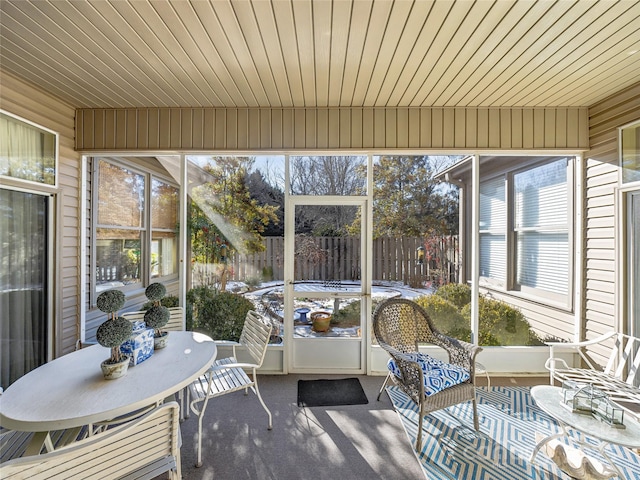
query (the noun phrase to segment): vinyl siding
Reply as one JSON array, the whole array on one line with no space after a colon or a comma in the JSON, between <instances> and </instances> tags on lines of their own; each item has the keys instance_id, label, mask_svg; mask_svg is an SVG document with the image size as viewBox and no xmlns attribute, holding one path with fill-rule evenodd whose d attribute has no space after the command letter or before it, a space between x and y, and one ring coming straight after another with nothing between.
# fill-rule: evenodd
<instances>
[{"instance_id":1,"label":"vinyl siding","mask_svg":"<svg viewBox=\"0 0 640 480\"><path fill-rule=\"evenodd\" d=\"M56 196L56 211L58 215L55 238L54 287L54 357L60 356L73 350L78 337L80 316L79 307L79 214L80 170L81 155L75 151L74 124L75 111L72 107L37 89L5 73L0 71L0 108L6 111L51 130L59 134L58 171L58 192Z\"/></svg>"},{"instance_id":2,"label":"vinyl siding","mask_svg":"<svg viewBox=\"0 0 640 480\"><path fill-rule=\"evenodd\" d=\"M100 150L170 150L195 151L220 150L349 149L588 149L587 108L344 108L264 109L160 108L132 109L78 109L76 118L77 136L76 148L83 151Z\"/></svg>"},{"instance_id":3,"label":"vinyl siding","mask_svg":"<svg viewBox=\"0 0 640 480\"><path fill-rule=\"evenodd\" d=\"M592 339L610 330L625 329L618 316L622 285L617 285L619 274L617 267L623 259L624 252L617 252L618 236L622 234L620 226L621 219L616 219L616 193L619 171L618 128L634 121L640 119L640 84L637 84L589 108L589 137L590 149L585 155L585 202L584 278L585 291L583 299L585 320L582 326L581 339ZM592 349L590 353L598 363L604 364L607 354L605 349Z\"/></svg>"}]
</instances>

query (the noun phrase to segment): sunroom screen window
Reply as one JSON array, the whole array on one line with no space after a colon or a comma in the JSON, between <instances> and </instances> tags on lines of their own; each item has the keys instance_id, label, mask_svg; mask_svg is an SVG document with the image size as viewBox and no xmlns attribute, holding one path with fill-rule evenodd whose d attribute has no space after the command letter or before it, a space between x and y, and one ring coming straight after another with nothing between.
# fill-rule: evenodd
<instances>
[{"instance_id":1,"label":"sunroom screen window","mask_svg":"<svg viewBox=\"0 0 640 480\"><path fill-rule=\"evenodd\" d=\"M480 183L480 276L492 279L500 284L504 283L506 276L506 215L505 184L504 177L502 176Z\"/></svg>"},{"instance_id":2,"label":"sunroom screen window","mask_svg":"<svg viewBox=\"0 0 640 480\"><path fill-rule=\"evenodd\" d=\"M569 286L569 223L567 169L567 159L563 158L522 172L514 175L514 228L516 235L516 282L522 287L529 287L567 295Z\"/></svg>"}]
</instances>

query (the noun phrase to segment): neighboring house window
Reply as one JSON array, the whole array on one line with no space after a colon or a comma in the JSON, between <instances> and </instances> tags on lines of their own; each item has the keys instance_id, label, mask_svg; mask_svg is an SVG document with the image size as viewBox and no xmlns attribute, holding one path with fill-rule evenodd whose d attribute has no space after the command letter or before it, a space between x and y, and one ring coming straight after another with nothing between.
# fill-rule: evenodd
<instances>
[{"instance_id":1,"label":"neighboring house window","mask_svg":"<svg viewBox=\"0 0 640 480\"><path fill-rule=\"evenodd\" d=\"M640 123L637 123L620 129L621 155L621 160L622 182L624 184L636 182L640 181Z\"/></svg>"},{"instance_id":2,"label":"neighboring house window","mask_svg":"<svg viewBox=\"0 0 640 480\"><path fill-rule=\"evenodd\" d=\"M480 182L480 275L482 283L487 287L521 292L529 296L540 297L568 306L571 274L571 239L570 230L572 223L570 178L569 173L572 163L569 158L555 158L533 164L531 159L523 158L521 162L512 162L521 165L528 160L529 165L517 170L507 171L496 177Z\"/></svg>"},{"instance_id":3,"label":"neighboring house window","mask_svg":"<svg viewBox=\"0 0 640 480\"><path fill-rule=\"evenodd\" d=\"M522 289L536 289L567 296L569 287L569 192L567 178L567 159L564 158L513 174L514 192L514 210L513 214L515 238L515 284Z\"/></svg>"},{"instance_id":4,"label":"neighboring house window","mask_svg":"<svg viewBox=\"0 0 640 480\"><path fill-rule=\"evenodd\" d=\"M140 171L121 164L96 158L96 176L95 257L95 289L97 293L112 288L131 290L145 288L152 280L166 280L177 276L177 259L178 187L156 177L149 172Z\"/></svg>"},{"instance_id":5,"label":"neighboring house window","mask_svg":"<svg viewBox=\"0 0 640 480\"><path fill-rule=\"evenodd\" d=\"M480 276L498 286L504 287L506 279L506 218L505 179L503 175L480 183Z\"/></svg>"}]
</instances>

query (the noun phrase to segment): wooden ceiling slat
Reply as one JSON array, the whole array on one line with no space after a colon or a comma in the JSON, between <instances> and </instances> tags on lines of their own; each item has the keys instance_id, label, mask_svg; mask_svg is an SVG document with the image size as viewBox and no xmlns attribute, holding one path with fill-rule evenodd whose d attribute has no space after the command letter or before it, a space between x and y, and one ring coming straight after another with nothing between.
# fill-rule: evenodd
<instances>
[{"instance_id":1,"label":"wooden ceiling slat","mask_svg":"<svg viewBox=\"0 0 640 480\"><path fill-rule=\"evenodd\" d=\"M71 9L67 3L60 2L55 5L64 10L67 16L73 19L71 28L77 28L83 21L85 34L94 40L102 47L104 51L94 53L100 58L112 56L113 60L110 64L109 78L114 74L126 75L133 80L128 81L122 80L122 86L135 93L139 101L145 99L152 104L158 103L162 106L168 106L173 104L177 91L169 85L163 76L147 61L145 56L146 46L138 44L138 48L133 48L133 43L136 33L117 11L107 2L76 2ZM111 28L95 29L96 18L100 18ZM96 62L93 58L89 57L84 59L90 63ZM159 98L154 102L153 97Z\"/></svg>"},{"instance_id":2,"label":"wooden ceiling slat","mask_svg":"<svg viewBox=\"0 0 640 480\"><path fill-rule=\"evenodd\" d=\"M277 92L278 105L285 107L292 107L293 103L287 75L286 67L278 34L278 31L272 7L269 2L257 2L252 5L257 23L257 28L259 29L266 55L265 63L256 62L265 70L269 70L274 80Z\"/></svg>"},{"instance_id":3,"label":"wooden ceiling slat","mask_svg":"<svg viewBox=\"0 0 640 480\"><path fill-rule=\"evenodd\" d=\"M31 78L40 78L44 75L50 76L57 88L66 96L73 95L74 89L78 88L86 92L91 92L96 86L91 82L95 81L100 91L104 90L113 96L114 102L124 104L132 100L120 95L120 92L111 89L109 76L96 76L94 67L86 63L83 58L55 35L56 32L64 36L64 32L57 27L55 31L46 31L40 25L38 18L48 17L37 9L29 10L25 12L13 11L9 8L3 11L1 18L3 22L2 33L4 39L2 45L4 50L12 44L21 49L14 58L19 62L19 57L25 55L25 60L28 58L31 65L40 65L39 69L35 70Z\"/></svg>"},{"instance_id":4,"label":"wooden ceiling slat","mask_svg":"<svg viewBox=\"0 0 640 480\"><path fill-rule=\"evenodd\" d=\"M557 85L563 84L570 88L575 88L575 82L580 80L586 75L598 75L598 67L610 57L606 52L611 49L622 53L613 56L622 55L624 61L626 55L625 51L640 39L640 4L638 4L637 15L633 16L631 11L627 11L622 16L610 9L606 11L598 10L589 12L589 16L585 15L572 29L576 28L576 33L569 31L562 38L563 44L545 61L545 65L549 65L545 72L540 72L532 82L527 86L518 90L512 97L505 96L505 102L523 102L542 101L548 95L548 91L555 89ZM598 25L605 26L598 30Z\"/></svg>"},{"instance_id":5,"label":"wooden ceiling slat","mask_svg":"<svg viewBox=\"0 0 640 480\"><path fill-rule=\"evenodd\" d=\"M427 65L426 74L420 77L415 77L410 85L404 98L417 105L422 106L427 93L430 89L433 81L443 75L446 69L446 63L442 61L448 56L447 49L458 33L460 26L476 4L475 2L452 2L450 9L442 23L437 26L437 33L423 61L423 65Z\"/></svg>"},{"instance_id":6,"label":"wooden ceiling slat","mask_svg":"<svg viewBox=\"0 0 640 480\"><path fill-rule=\"evenodd\" d=\"M443 46L442 53L433 65L432 72L425 80L422 87L416 96L417 102L422 105L430 105L439 95L433 92L434 87L438 80L446 77L451 67L451 63L459 56L462 49L467 45L476 45L481 44L484 39L482 32L477 30L488 23L484 20L493 5L493 2L477 2L473 3L469 2L471 8L467 11L458 12L452 20L459 25L453 35L449 36L449 42L445 37L446 46Z\"/></svg>"},{"instance_id":7,"label":"wooden ceiling slat","mask_svg":"<svg viewBox=\"0 0 640 480\"><path fill-rule=\"evenodd\" d=\"M230 101L236 103L246 101L217 51L212 45L209 35L208 23L212 16L208 8L209 17L204 16L195 8L205 3L174 2L170 3L158 2L153 4L158 14L174 35L184 51L189 57L191 65L188 69L189 74L197 86L207 97L213 106L221 106L226 104Z\"/></svg>"},{"instance_id":8,"label":"wooden ceiling slat","mask_svg":"<svg viewBox=\"0 0 640 480\"><path fill-rule=\"evenodd\" d=\"M537 17L543 16L550 6L547 2L515 2L502 19L497 19L493 26L493 31L486 41L475 53L473 57L468 60L463 73L451 81L446 92L441 95L443 105L454 106L470 106L470 98L474 95L473 90L477 88L484 87L491 82L492 73L499 70L497 65L506 58L516 59L519 53L516 49L523 48L517 41L530 28L530 23Z\"/></svg>"},{"instance_id":9,"label":"wooden ceiling slat","mask_svg":"<svg viewBox=\"0 0 640 480\"><path fill-rule=\"evenodd\" d=\"M293 16L292 5L286 2L275 2L272 4L281 48L285 64L288 81L292 98L292 102L294 106L304 106L304 96L301 67L299 60L298 46L296 40L296 27Z\"/></svg>"},{"instance_id":10,"label":"wooden ceiling slat","mask_svg":"<svg viewBox=\"0 0 640 480\"><path fill-rule=\"evenodd\" d=\"M312 2L313 30L313 47L315 63L314 69L315 87L315 105L322 107L328 106L331 58L332 52L331 31L332 33L332 2Z\"/></svg>"},{"instance_id":11,"label":"wooden ceiling slat","mask_svg":"<svg viewBox=\"0 0 640 480\"><path fill-rule=\"evenodd\" d=\"M312 3L308 0L300 2L293 2L293 19L295 35L291 40L295 40L297 47L297 53L301 76L304 99L302 105L298 104L298 106L311 106L316 104L316 52L314 48L314 35L313 12ZM282 41L290 41L285 36Z\"/></svg>"},{"instance_id":12,"label":"wooden ceiling slat","mask_svg":"<svg viewBox=\"0 0 640 480\"><path fill-rule=\"evenodd\" d=\"M391 13L394 2L374 2L368 25L364 44L362 50L362 55L355 85L352 103L356 105L369 106L373 106L366 103L366 96L372 77L374 74L376 62L382 43L387 26L390 13Z\"/></svg>"},{"instance_id":13,"label":"wooden ceiling slat","mask_svg":"<svg viewBox=\"0 0 640 480\"><path fill-rule=\"evenodd\" d=\"M429 13L433 6L432 2L417 2L413 4L411 12L404 26L401 30L402 34L388 68L389 73L377 93L376 105L384 101L389 106L389 100L392 94L396 89L399 83L403 78L407 78L407 83L414 70L414 64L410 61L415 52L420 52L425 48L420 39L424 31Z\"/></svg>"},{"instance_id":14,"label":"wooden ceiling slat","mask_svg":"<svg viewBox=\"0 0 640 480\"><path fill-rule=\"evenodd\" d=\"M470 32L455 54L448 54L446 59L450 62L445 72L435 80L428 95L421 103L443 104L449 106L456 106L447 101L451 91L456 89L465 82L465 71L471 70L481 64L487 55L507 32L504 28L495 28L509 16L513 16L518 10L524 10L529 7L522 3L508 2L483 2L487 9L483 12L472 10L465 21L472 23L466 28ZM465 27L461 31L464 33Z\"/></svg>"},{"instance_id":15,"label":"wooden ceiling slat","mask_svg":"<svg viewBox=\"0 0 640 480\"><path fill-rule=\"evenodd\" d=\"M381 87L389 75L395 77L395 72L389 68L399 47L400 40L409 20L413 4L408 2L394 2L392 8L384 33L381 31L382 41L380 45L369 85L368 86L364 102L365 105L375 105L377 101Z\"/></svg>"},{"instance_id":16,"label":"wooden ceiling slat","mask_svg":"<svg viewBox=\"0 0 640 480\"><path fill-rule=\"evenodd\" d=\"M566 51L566 45L570 44L574 48L583 41L588 41L588 37L596 31L592 24L594 19L601 18L609 8L609 2L594 3L591 9L585 12L581 9L572 8L560 15L555 15L547 20L551 23L549 28L542 33L517 60L511 63L498 79L496 85L500 87L495 89L491 96L485 96L483 102L490 103L500 96L507 104L513 99L515 105L520 105L522 95L514 95L517 86L517 90L525 92L530 91L532 82L534 85L540 78L544 76L545 70L549 72L551 77L563 74L563 65L555 65L554 57L560 52ZM500 84L500 78L506 79Z\"/></svg>"},{"instance_id":17,"label":"wooden ceiling slat","mask_svg":"<svg viewBox=\"0 0 640 480\"><path fill-rule=\"evenodd\" d=\"M422 30L419 37L416 42L418 46L413 51L407 63L406 75L400 79L389 100L389 104L412 105L417 105L413 101L416 93L422 83L431 70L433 60L436 55L434 44L437 38L439 32L446 20L451 10L454 6L453 2L437 2L429 12L425 27Z\"/></svg>"},{"instance_id":18,"label":"wooden ceiling slat","mask_svg":"<svg viewBox=\"0 0 640 480\"><path fill-rule=\"evenodd\" d=\"M215 37L215 44L225 66L229 72L244 100L243 104L237 106L248 106L253 107L266 103L268 97L247 44L245 35L243 33L232 5L227 1L220 1L211 3L217 19L210 23L204 22L210 34Z\"/></svg>"},{"instance_id":19,"label":"wooden ceiling slat","mask_svg":"<svg viewBox=\"0 0 640 480\"><path fill-rule=\"evenodd\" d=\"M104 2L75 2L74 6L77 11L89 19L93 35L106 37L112 46L112 54L117 60L120 69L127 70L157 96L159 97L158 106L170 106L176 104L176 98L180 98L183 103L188 103L190 97L185 97L181 91L182 85L179 81L166 66L155 54L148 44L139 37L139 29L134 28L136 19L141 20L131 9L126 10L127 6L123 1L116 5L122 9L117 10L112 3ZM137 90L133 85L126 85L122 87L132 91ZM139 25L142 29L146 28L140 20ZM104 94L103 106L108 98ZM101 25L108 25L107 29Z\"/></svg>"},{"instance_id":20,"label":"wooden ceiling slat","mask_svg":"<svg viewBox=\"0 0 640 480\"><path fill-rule=\"evenodd\" d=\"M509 34L502 39L500 44L496 45L495 54L490 54L485 63L481 64L475 72L471 72L463 96L458 96L455 101L462 105L490 105L482 100L501 86L505 79L513 75L511 72L505 73L513 63L518 62L527 52L531 46L546 29L545 25L564 12L571 7L571 2L535 2L520 18L514 19Z\"/></svg>"},{"instance_id":21,"label":"wooden ceiling slat","mask_svg":"<svg viewBox=\"0 0 640 480\"><path fill-rule=\"evenodd\" d=\"M501 0L465 2L411 0L396 1L356 0L323 1L309 0L231 0L197 1L154 0L82 1L0 0L0 56L3 71L22 78L80 108L209 107L247 108L255 107L503 107L589 106L638 81L632 76L640 70L640 56L628 53L640 48L640 3L636 0L601 0L525 1Z\"/></svg>"},{"instance_id":22,"label":"wooden ceiling slat","mask_svg":"<svg viewBox=\"0 0 640 480\"><path fill-rule=\"evenodd\" d=\"M162 62L166 65L166 69L174 74L182 85L181 90L192 98L191 103L178 106L201 105L206 105L210 104L206 94L200 88L193 78L196 69L193 63L169 26L160 15L157 10L162 8L162 2L133 1L127 4L123 2L112 2L116 8L122 8L120 4L132 6L133 12L127 8L127 14L138 16L136 32L142 36ZM174 17L174 22L179 23L178 19Z\"/></svg>"},{"instance_id":23,"label":"wooden ceiling slat","mask_svg":"<svg viewBox=\"0 0 640 480\"><path fill-rule=\"evenodd\" d=\"M333 5L330 42L331 51L329 69L329 81L327 97L327 102L328 106L339 106L342 94L342 89L345 78L346 62L349 38L349 28L351 21L352 4L348 2L335 2Z\"/></svg>"},{"instance_id":24,"label":"wooden ceiling slat","mask_svg":"<svg viewBox=\"0 0 640 480\"><path fill-rule=\"evenodd\" d=\"M511 98L515 89L525 89L541 74L545 71L549 57L555 53L564 43L567 39L571 39L579 30L574 26L580 23L580 17L585 9L577 8L575 4L561 2L552 7L533 27L534 38L521 39L521 43L527 41L527 47L518 58L511 62L505 70L501 73L492 90L480 93L477 98L478 103L490 104L500 98L502 104L508 103L507 98ZM601 10L607 2L594 3L592 5L591 10ZM522 105L518 101L515 105Z\"/></svg>"},{"instance_id":25,"label":"wooden ceiling slat","mask_svg":"<svg viewBox=\"0 0 640 480\"><path fill-rule=\"evenodd\" d=\"M248 59L245 61L250 62L252 74L255 75L253 82L259 83L261 95L264 95L264 99L258 97L259 104L262 105L269 103L276 107L282 106L282 102L279 101L279 93L272 69L268 68L269 64L269 59L264 42L252 4L248 2L236 2L231 5L235 13L240 34L243 36L243 41L247 48Z\"/></svg>"},{"instance_id":26,"label":"wooden ceiling slat","mask_svg":"<svg viewBox=\"0 0 640 480\"><path fill-rule=\"evenodd\" d=\"M363 52L363 48L367 33L367 28L365 28L369 23L373 5L373 0L364 0L354 2L352 12L351 21L349 26L348 45L346 56L344 76L342 87L340 104L343 106L359 106L354 101L355 86L358 78Z\"/></svg>"}]
</instances>

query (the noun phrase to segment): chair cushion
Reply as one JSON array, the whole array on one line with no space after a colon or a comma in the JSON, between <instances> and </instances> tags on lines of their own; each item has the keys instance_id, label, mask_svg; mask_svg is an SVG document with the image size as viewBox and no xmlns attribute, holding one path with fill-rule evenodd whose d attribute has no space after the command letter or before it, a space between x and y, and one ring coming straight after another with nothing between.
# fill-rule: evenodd
<instances>
[{"instance_id":1,"label":"chair cushion","mask_svg":"<svg viewBox=\"0 0 640 480\"><path fill-rule=\"evenodd\" d=\"M422 353L410 353L408 355L411 360L418 362L423 372L424 384L425 392L426 396L430 396L447 388L464 382L470 378L470 373L464 368L441 361ZM400 379L401 373L394 359L390 358L387 364L387 367L391 373Z\"/></svg>"}]
</instances>

